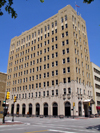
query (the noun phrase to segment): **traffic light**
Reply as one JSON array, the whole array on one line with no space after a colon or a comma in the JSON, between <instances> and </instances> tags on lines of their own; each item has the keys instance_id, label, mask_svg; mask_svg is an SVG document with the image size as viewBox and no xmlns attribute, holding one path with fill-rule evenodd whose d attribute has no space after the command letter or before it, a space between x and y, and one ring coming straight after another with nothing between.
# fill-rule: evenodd
<instances>
[{"instance_id":1,"label":"traffic light","mask_svg":"<svg viewBox=\"0 0 100 133\"><path fill-rule=\"evenodd\" d=\"M75 106L75 102L73 102L73 106Z\"/></svg>"},{"instance_id":2,"label":"traffic light","mask_svg":"<svg viewBox=\"0 0 100 133\"><path fill-rule=\"evenodd\" d=\"M16 102L17 98L17 96L14 96L14 102Z\"/></svg>"},{"instance_id":3,"label":"traffic light","mask_svg":"<svg viewBox=\"0 0 100 133\"><path fill-rule=\"evenodd\" d=\"M89 101L89 105L90 107L90 103Z\"/></svg>"},{"instance_id":4,"label":"traffic light","mask_svg":"<svg viewBox=\"0 0 100 133\"><path fill-rule=\"evenodd\" d=\"M7 92L6 99L10 99L10 92Z\"/></svg>"}]
</instances>

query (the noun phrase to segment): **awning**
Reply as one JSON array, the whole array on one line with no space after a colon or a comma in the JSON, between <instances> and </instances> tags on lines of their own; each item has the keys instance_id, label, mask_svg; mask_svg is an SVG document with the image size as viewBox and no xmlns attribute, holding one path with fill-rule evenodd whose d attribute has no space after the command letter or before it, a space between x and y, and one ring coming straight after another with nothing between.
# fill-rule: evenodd
<instances>
[{"instance_id":1,"label":"awning","mask_svg":"<svg viewBox=\"0 0 100 133\"><path fill-rule=\"evenodd\" d=\"M99 110L100 110L100 106L96 106L96 109Z\"/></svg>"},{"instance_id":2,"label":"awning","mask_svg":"<svg viewBox=\"0 0 100 133\"><path fill-rule=\"evenodd\" d=\"M92 99L86 99L82 102L85 103L89 103L90 101L91 104L95 104L95 101Z\"/></svg>"}]
</instances>

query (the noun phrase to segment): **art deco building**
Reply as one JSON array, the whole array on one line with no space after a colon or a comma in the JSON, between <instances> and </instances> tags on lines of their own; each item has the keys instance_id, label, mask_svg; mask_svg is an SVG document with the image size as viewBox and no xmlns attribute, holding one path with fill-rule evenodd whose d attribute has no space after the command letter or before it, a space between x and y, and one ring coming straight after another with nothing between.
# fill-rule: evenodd
<instances>
[{"instance_id":1,"label":"art deco building","mask_svg":"<svg viewBox=\"0 0 100 133\"><path fill-rule=\"evenodd\" d=\"M25 115L29 112L30 115L45 115L57 116L61 115L68 116L73 116L73 110L71 110L73 107L73 103L75 103L74 115L78 116L79 115L88 115L88 102L91 101L93 93L91 85L91 80L90 61L88 43L86 28L86 24L82 17L76 13L76 11L69 5L58 11L58 13L41 23L29 30L24 32L19 36L14 37L11 41L8 63L8 67L7 71L8 75L7 82L7 90L10 91L11 99L7 101L9 104L9 113L12 113L12 107L14 96L18 97L17 101L15 104L14 114L18 113L17 112L21 115ZM89 113L92 113L91 109L92 105L91 104Z\"/></svg>"},{"instance_id":2,"label":"art deco building","mask_svg":"<svg viewBox=\"0 0 100 133\"><path fill-rule=\"evenodd\" d=\"M2 105L4 100L5 100L5 94L6 88L7 74L0 72L0 118L4 117L3 116L2 113L3 115L3 109Z\"/></svg>"},{"instance_id":3,"label":"art deco building","mask_svg":"<svg viewBox=\"0 0 100 133\"><path fill-rule=\"evenodd\" d=\"M91 62L91 66L92 70L91 68L92 72L92 76L93 88L93 98L95 102L94 107L94 112L95 114L98 113L100 114L100 67L95 64Z\"/></svg>"}]
</instances>

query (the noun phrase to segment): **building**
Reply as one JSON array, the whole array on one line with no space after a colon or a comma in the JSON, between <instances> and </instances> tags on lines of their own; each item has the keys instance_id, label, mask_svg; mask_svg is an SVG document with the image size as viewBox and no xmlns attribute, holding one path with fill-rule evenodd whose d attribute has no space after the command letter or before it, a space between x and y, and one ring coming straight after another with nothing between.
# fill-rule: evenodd
<instances>
[{"instance_id":1,"label":"building","mask_svg":"<svg viewBox=\"0 0 100 133\"><path fill-rule=\"evenodd\" d=\"M83 115L88 116L89 113L92 113L92 101L93 95L91 78L90 61L88 43L87 37L86 26L85 22L80 15L77 15L76 11L69 5L68 5L62 9L58 11L58 13L41 23L29 30L24 32L19 36L14 37L11 41L8 63L8 67L7 71L8 75L7 82L7 91L10 91L11 99L7 101L9 104L9 113L13 113L12 109L14 96L18 97L17 101L15 104L14 114L18 113L21 115L25 115L28 113L31 115L42 115L57 116L61 115L68 116L73 116L73 105L75 102L74 116L81 116ZM91 101L91 106L89 107L89 103ZM88 107L90 108L90 112L88 112Z\"/></svg>"},{"instance_id":2,"label":"building","mask_svg":"<svg viewBox=\"0 0 100 133\"><path fill-rule=\"evenodd\" d=\"M100 67L91 62L91 66L92 70L91 68L92 72L92 76L93 88L93 98L95 102L94 107L94 112L95 114L98 113L100 114Z\"/></svg>"},{"instance_id":3,"label":"building","mask_svg":"<svg viewBox=\"0 0 100 133\"><path fill-rule=\"evenodd\" d=\"M0 118L2 118L3 114L2 116L3 109L2 105L4 100L5 100L5 96L6 86L7 74L0 72Z\"/></svg>"}]
</instances>

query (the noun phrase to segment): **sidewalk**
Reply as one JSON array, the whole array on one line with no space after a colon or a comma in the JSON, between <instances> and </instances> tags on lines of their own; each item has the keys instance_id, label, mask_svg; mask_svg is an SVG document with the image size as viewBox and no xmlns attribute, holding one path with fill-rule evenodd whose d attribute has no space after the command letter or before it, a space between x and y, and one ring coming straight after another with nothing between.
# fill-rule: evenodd
<instances>
[{"instance_id":1,"label":"sidewalk","mask_svg":"<svg viewBox=\"0 0 100 133\"><path fill-rule=\"evenodd\" d=\"M3 125L11 125L20 124L24 124L22 122L16 121L13 122L8 120L5 120L5 123L2 123L2 119L0 117L0 126Z\"/></svg>"}]
</instances>

